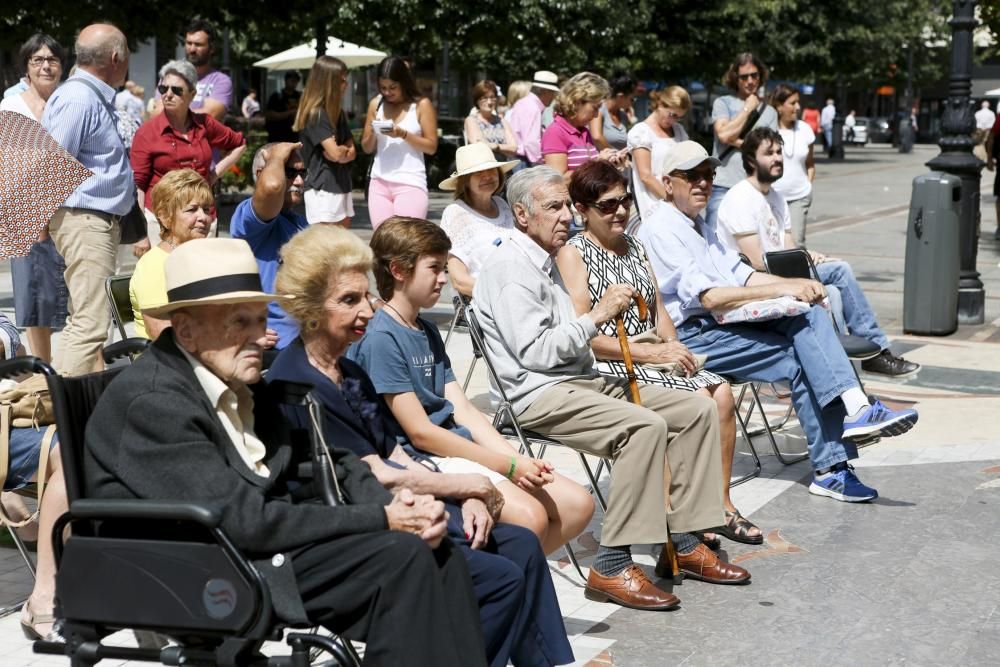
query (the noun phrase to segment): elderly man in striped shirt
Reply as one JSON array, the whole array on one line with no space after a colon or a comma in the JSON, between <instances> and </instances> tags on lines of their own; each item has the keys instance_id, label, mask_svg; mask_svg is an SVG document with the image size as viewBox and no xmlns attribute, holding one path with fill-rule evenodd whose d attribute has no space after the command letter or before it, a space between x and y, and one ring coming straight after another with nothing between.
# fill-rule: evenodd
<instances>
[{"instance_id":1,"label":"elderly man in striped shirt","mask_svg":"<svg viewBox=\"0 0 1000 667\"><path fill-rule=\"evenodd\" d=\"M42 124L52 137L94 174L71 194L50 220L48 228L57 249L66 261L65 279L70 293L69 318L54 360L58 371L71 375L85 374L101 366L99 351L105 340L110 323L110 314L103 293L105 279L114 273L117 248L120 237L119 221L136 204L136 194L126 146L119 133L119 119L114 107L115 91L125 82L129 58L128 43L121 31L109 24L93 24L82 29L76 42L77 72L54 92L45 108Z\"/></svg>"}]
</instances>

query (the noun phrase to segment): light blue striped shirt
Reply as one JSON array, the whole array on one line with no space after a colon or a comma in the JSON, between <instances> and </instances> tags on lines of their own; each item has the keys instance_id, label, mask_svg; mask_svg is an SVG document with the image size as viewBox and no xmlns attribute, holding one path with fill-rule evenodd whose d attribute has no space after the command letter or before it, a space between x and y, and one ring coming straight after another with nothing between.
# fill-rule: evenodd
<instances>
[{"instance_id":1,"label":"light blue striped shirt","mask_svg":"<svg viewBox=\"0 0 1000 667\"><path fill-rule=\"evenodd\" d=\"M76 74L57 88L46 104L41 124L54 139L94 174L78 187L63 203L64 207L86 208L117 215L126 215L136 200L133 174L125 147L117 132L117 117L111 115L115 90L109 85L85 71L78 69ZM100 89L105 101L99 100L92 89L81 83L72 82L83 77Z\"/></svg>"},{"instance_id":2,"label":"light blue striped shirt","mask_svg":"<svg viewBox=\"0 0 1000 667\"><path fill-rule=\"evenodd\" d=\"M635 236L643 243L654 271L665 308L676 327L692 316L705 314L709 312L701 303L701 294L714 287L743 287L754 270L742 262L738 254L721 243L713 230L706 224L700 214L695 222L670 203L664 203L656 209L649 220L644 220Z\"/></svg>"}]
</instances>

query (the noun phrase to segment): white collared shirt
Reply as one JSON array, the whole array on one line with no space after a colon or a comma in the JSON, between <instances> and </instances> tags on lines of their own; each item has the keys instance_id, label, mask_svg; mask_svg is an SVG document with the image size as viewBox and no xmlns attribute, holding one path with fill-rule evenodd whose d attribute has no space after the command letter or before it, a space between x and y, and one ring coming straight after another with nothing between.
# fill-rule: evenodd
<instances>
[{"instance_id":1,"label":"white collared shirt","mask_svg":"<svg viewBox=\"0 0 1000 667\"><path fill-rule=\"evenodd\" d=\"M269 477L270 471L262 461L267 453L263 443L254 432L253 399L252 394L247 386L240 382L234 382L231 386L222 380L182 347L178 346L192 368L201 388L216 411L218 417L231 441L244 462L253 472L262 477Z\"/></svg>"}]
</instances>

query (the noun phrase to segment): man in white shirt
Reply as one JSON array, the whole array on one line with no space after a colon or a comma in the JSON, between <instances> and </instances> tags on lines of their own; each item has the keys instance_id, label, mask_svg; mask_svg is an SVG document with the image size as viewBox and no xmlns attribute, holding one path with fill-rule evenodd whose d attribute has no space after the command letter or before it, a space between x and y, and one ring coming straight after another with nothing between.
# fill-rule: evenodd
<instances>
[{"instance_id":1,"label":"man in white shirt","mask_svg":"<svg viewBox=\"0 0 1000 667\"><path fill-rule=\"evenodd\" d=\"M836 109L832 98L828 98L825 106L821 112L820 119L820 127L824 134L827 152L831 150L833 136L832 131L834 119L836 115Z\"/></svg>"},{"instance_id":2,"label":"man in white shirt","mask_svg":"<svg viewBox=\"0 0 1000 667\"><path fill-rule=\"evenodd\" d=\"M987 131L991 129L996 119L996 114L991 110L989 100L984 99L981 103L981 107L975 114L976 126L977 130L983 130Z\"/></svg>"},{"instance_id":3,"label":"man in white shirt","mask_svg":"<svg viewBox=\"0 0 1000 667\"><path fill-rule=\"evenodd\" d=\"M783 175L782 139L778 133L767 128L757 128L748 135L741 150L746 178L727 193L719 209L718 235L724 245L747 256L755 268L762 269L764 253L797 247L791 235L791 220L785 198L771 185ZM876 343L881 350L880 355L862 363L863 370L893 377L908 376L920 369L919 365L894 355L889 348L889 341L882 330L848 263L810 251L820 280L828 288L835 288L839 294L847 327L851 333ZM833 297L834 289L829 289L829 294Z\"/></svg>"},{"instance_id":4,"label":"man in white shirt","mask_svg":"<svg viewBox=\"0 0 1000 667\"><path fill-rule=\"evenodd\" d=\"M986 148L986 143L987 139L996 119L996 114L991 110L989 100L984 99L981 103L981 108L975 113L976 129L973 136L975 144L974 153L976 157L985 162L989 162L989 157Z\"/></svg>"}]
</instances>

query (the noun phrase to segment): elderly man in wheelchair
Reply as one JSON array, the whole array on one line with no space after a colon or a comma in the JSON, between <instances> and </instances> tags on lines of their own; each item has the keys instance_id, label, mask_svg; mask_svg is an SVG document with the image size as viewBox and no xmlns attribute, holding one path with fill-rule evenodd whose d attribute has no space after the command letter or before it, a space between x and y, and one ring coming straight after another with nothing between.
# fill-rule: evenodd
<instances>
[{"instance_id":1,"label":"elderly man in wheelchair","mask_svg":"<svg viewBox=\"0 0 1000 667\"><path fill-rule=\"evenodd\" d=\"M300 645L309 635L289 635L293 658L265 658L258 652L264 640L277 638L283 625L306 627L320 625L348 639L365 642L364 664L485 665L477 608L465 562L445 536L446 516L441 502L403 490L391 496L356 456L333 448L325 460L334 473L325 482L303 465L310 434L292 430L280 416L278 391L260 382L267 302L275 297L262 292L254 258L244 240L202 239L180 246L166 262L167 303L156 311L172 324L147 352L106 387L87 422L83 460L86 499L73 500L64 523L73 522L73 536L57 548L60 564L57 583L57 609L74 664L92 664L103 657L227 664L308 664ZM181 645L130 656L97 643L104 634L119 628L152 630L169 636ZM52 645L35 648L55 653Z\"/></svg>"}]
</instances>

